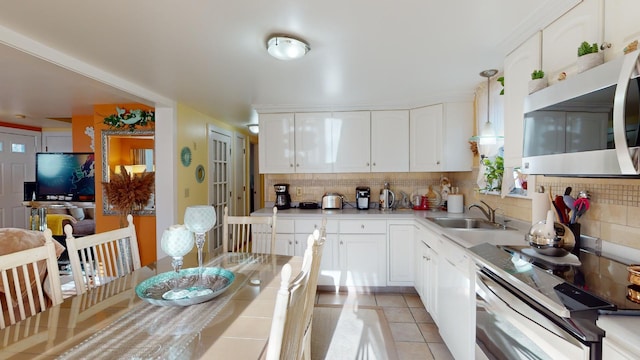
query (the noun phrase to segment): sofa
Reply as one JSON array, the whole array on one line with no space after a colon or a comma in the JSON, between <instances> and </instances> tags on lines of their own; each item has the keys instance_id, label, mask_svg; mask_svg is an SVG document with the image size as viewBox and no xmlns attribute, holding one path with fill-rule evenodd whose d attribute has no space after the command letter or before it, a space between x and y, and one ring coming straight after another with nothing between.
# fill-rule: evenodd
<instances>
[{"instance_id":1,"label":"sofa","mask_svg":"<svg viewBox=\"0 0 640 360\"><path fill-rule=\"evenodd\" d=\"M94 207L88 208L71 207L67 208L59 208L47 209L47 225L52 231L55 236L64 236L63 232L64 226L68 224L72 227L74 236L77 237L88 235L95 234L95 221L94 217L95 211Z\"/></svg>"}]
</instances>

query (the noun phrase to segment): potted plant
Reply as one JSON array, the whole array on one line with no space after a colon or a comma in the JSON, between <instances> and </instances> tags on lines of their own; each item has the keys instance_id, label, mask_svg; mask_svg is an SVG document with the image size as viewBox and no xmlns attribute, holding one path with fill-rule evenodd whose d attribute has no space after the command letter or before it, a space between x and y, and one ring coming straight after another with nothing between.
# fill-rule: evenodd
<instances>
[{"instance_id":1,"label":"potted plant","mask_svg":"<svg viewBox=\"0 0 640 360\"><path fill-rule=\"evenodd\" d=\"M534 70L531 75L531 79L529 83L529 94L530 94L539 90L547 86L548 84L546 77L545 79L545 74L543 70Z\"/></svg>"},{"instance_id":2,"label":"potted plant","mask_svg":"<svg viewBox=\"0 0 640 360\"><path fill-rule=\"evenodd\" d=\"M604 54L601 52L599 52L599 47L596 43L590 44L584 40L578 48L577 71L579 73L583 72L604 62Z\"/></svg>"},{"instance_id":3,"label":"potted plant","mask_svg":"<svg viewBox=\"0 0 640 360\"><path fill-rule=\"evenodd\" d=\"M484 177L486 185L484 190L488 192L495 191L501 191L502 187L502 183L504 171L504 159L500 156L496 156L493 162L490 158L486 157L482 159L482 165L484 165Z\"/></svg>"}]
</instances>

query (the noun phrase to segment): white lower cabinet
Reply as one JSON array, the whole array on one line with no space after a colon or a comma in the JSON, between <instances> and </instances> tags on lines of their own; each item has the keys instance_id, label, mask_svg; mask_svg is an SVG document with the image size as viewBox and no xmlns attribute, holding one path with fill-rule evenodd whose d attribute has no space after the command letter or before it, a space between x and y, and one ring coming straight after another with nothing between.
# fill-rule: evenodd
<instances>
[{"instance_id":1,"label":"white lower cabinet","mask_svg":"<svg viewBox=\"0 0 640 360\"><path fill-rule=\"evenodd\" d=\"M294 245L294 220L284 219L277 218L276 223L276 240L275 249L274 253L281 255L286 255L290 256L294 255L295 250Z\"/></svg>"},{"instance_id":2,"label":"white lower cabinet","mask_svg":"<svg viewBox=\"0 0 640 360\"><path fill-rule=\"evenodd\" d=\"M473 359L475 350L475 273L473 269L474 265L466 250L446 238L440 237L438 241L439 251L439 256L437 275L437 308L438 326L440 334L455 359Z\"/></svg>"},{"instance_id":3,"label":"white lower cabinet","mask_svg":"<svg viewBox=\"0 0 640 360\"><path fill-rule=\"evenodd\" d=\"M414 286L414 240L415 226L412 221L407 223L389 223L387 232L388 236L387 246L388 260L388 271L387 286Z\"/></svg>"},{"instance_id":4,"label":"white lower cabinet","mask_svg":"<svg viewBox=\"0 0 640 360\"><path fill-rule=\"evenodd\" d=\"M318 280L318 285L322 285L339 286L340 272L337 268L338 266L337 261L338 225L338 220L328 220L326 226L326 240L324 245L320 268L320 274ZM320 229L322 225L322 218L318 217L313 219L296 219L295 224L294 255L299 256L303 256L307 245L308 236L316 229Z\"/></svg>"},{"instance_id":5,"label":"white lower cabinet","mask_svg":"<svg viewBox=\"0 0 640 360\"><path fill-rule=\"evenodd\" d=\"M386 221L368 220L341 220L340 225L340 231L338 241L338 252L340 275L340 286L356 286L361 287L386 286Z\"/></svg>"},{"instance_id":6,"label":"white lower cabinet","mask_svg":"<svg viewBox=\"0 0 640 360\"><path fill-rule=\"evenodd\" d=\"M438 322L437 305L437 292L438 288L437 283L438 255L437 250L437 235L421 225L417 225L415 231L415 260L416 264L415 268L416 280L415 286L418 293L424 306L436 323Z\"/></svg>"}]
</instances>

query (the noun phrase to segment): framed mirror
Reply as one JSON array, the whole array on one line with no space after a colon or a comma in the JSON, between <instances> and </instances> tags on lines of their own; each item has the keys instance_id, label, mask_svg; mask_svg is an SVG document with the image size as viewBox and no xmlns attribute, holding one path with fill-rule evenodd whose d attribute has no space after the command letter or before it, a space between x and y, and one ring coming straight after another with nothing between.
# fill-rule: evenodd
<instances>
[{"instance_id":1,"label":"framed mirror","mask_svg":"<svg viewBox=\"0 0 640 360\"><path fill-rule=\"evenodd\" d=\"M154 130L102 130L102 182L106 183L110 181L111 172L119 174L122 165L126 170L132 177L143 172L151 172L155 171L154 149L155 145L154 135ZM155 215L155 193L153 193L150 200L144 208L132 211L134 215ZM102 201L103 215L115 215L119 214L108 201L106 194L103 193Z\"/></svg>"}]
</instances>

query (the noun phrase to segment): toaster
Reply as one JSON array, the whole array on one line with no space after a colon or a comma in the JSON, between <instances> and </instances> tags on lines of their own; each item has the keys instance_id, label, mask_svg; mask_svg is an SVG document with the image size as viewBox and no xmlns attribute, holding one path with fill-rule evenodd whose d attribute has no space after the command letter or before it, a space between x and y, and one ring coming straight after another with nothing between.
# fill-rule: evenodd
<instances>
[{"instance_id":1,"label":"toaster","mask_svg":"<svg viewBox=\"0 0 640 360\"><path fill-rule=\"evenodd\" d=\"M343 205L343 196L339 194L335 193L327 193L323 196L322 201L322 209L342 209Z\"/></svg>"}]
</instances>

